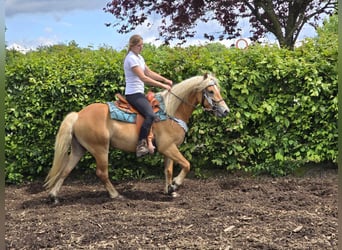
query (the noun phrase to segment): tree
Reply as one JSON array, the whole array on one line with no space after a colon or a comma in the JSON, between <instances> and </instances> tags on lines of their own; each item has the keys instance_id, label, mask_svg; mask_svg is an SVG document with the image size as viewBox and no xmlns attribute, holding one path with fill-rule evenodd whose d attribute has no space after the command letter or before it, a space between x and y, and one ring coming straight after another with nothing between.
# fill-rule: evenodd
<instances>
[{"instance_id":1,"label":"tree","mask_svg":"<svg viewBox=\"0 0 342 250\"><path fill-rule=\"evenodd\" d=\"M113 14L118 21L115 23L108 23L107 26L119 26L118 33L127 33L133 30L140 25L145 25L150 26L149 17L154 14L160 15L161 21L161 25L158 27L160 36L167 45L172 39L178 39L183 43L189 38L194 37L196 33L194 28L201 22L208 22L212 21L216 22L223 28L218 37L209 33L205 33L204 37L210 40L219 39L219 40L230 39L240 36L242 29L238 26L242 20L248 19L251 29L251 39L255 41L268 32L272 33L277 39L281 47L293 48L300 32L305 24L309 24L316 27L323 14L331 15L337 7L337 0L294 0L290 1L278 0L224 0L220 1L204 0L169 0L165 1L159 0L112 0L105 6L104 11Z\"/></svg>"}]
</instances>

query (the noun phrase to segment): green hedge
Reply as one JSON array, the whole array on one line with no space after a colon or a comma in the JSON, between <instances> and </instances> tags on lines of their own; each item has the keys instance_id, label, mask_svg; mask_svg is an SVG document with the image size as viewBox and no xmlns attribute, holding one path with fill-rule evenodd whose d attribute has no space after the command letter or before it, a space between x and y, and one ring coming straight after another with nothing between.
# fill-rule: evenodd
<instances>
[{"instance_id":1,"label":"green hedge","mask_svg":"<svg viewBox=\"0 0 342 250\"><path fill-rule=\"evenodd\" d=\"M337 41L323 41L310 39L304 46L292 51L272 47L252 46L246 50L228 49L219 44L182 48L158 47L146 45L143 52L145 59L151 68L176 82L209 71L218 77L227 103L231 110L230 115L223 119L218 119L199 109L195 111L189 124L190 128L181 150L191 162L195 172L200 174L202 168L218 168L226 170L239 170L276 175L284 175L309 162L336 162L337 152ZM6 85L7 95L5 99L6 111L5 119L6 139L6 163L5 167L6 181L15 183L45 177L51 166L55 136L61 122L67 113L79 110L90 103L112 101L116 92L123 92L124 87L123 68L122 64L126 52L104 47L97 50L79 48L74 42L69 44L46 47L23 55L14 51L7 51L6 68ZM136 177L146 177L149 173L149 166L162 173L161 155L136 159L134 155L113 150L110 155L110 161L116 165L111 170L112 179L118 179ZM93 170L95 166L92 157L88 155L78 164L81 171Z\"/></svg>"}]
</instances>

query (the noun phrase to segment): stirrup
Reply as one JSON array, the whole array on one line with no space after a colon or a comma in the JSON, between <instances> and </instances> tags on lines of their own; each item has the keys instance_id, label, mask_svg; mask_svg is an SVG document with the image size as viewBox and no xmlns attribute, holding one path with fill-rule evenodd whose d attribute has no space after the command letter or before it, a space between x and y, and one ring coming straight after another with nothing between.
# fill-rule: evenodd
<instances>
[{"instance_id":1,"label":"stirrup","mask_svg":"<svg viewBox=\"0 0 342 250\"><path fill-rule=\"evenodd\" d=\"M139 157L143 156L149 153L149 148L148 150L146 139L142 139L144 140L139 141L136 149L136 156Z\"/></svg>"}]
</instances>

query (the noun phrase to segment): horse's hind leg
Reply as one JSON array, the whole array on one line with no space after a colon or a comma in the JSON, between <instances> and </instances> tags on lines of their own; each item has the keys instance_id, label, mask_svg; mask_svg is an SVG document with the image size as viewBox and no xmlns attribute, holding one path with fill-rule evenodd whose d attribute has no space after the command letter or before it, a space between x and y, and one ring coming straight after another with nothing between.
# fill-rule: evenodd
<instances>
[{"instance_id":1,"label":"horse's hind leg","mask_svg":"<svg viewBox=\"0 0 342 250\"><path fill-rule=\"evenodd\" d=\"M108 149L106 152L98 154L93 154L96 160L96 174L100 179L103 183L111 198L116 198L120 197L119 193L118 192L114 187L109 179L108 170Z\"/></svg>"},{"instance_id":2,"label":"horse's hind leg","mask_svg":"<svg viewBox=\"0 0 342 250\"><path fill-rule=\"evenodd\" d=\"M49 193L49 195L54 201L56 203L58 202L57 195L64 181L70 173L74 168L78 162L85 153L86 151L79 143L75 138L73 138L71 146L71 150L68 159L66 167L63 170L59 176L58 179L55 184L52 188Z\"/></svg>"}]
</instances>

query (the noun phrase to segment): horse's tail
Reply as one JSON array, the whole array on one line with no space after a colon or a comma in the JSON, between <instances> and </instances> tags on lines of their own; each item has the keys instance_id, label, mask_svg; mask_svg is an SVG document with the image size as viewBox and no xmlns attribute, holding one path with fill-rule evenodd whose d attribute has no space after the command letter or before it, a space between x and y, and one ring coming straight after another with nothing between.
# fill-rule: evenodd
<instances>
[{"instance_id":1,"label":"horse's tail","mask_svg":"<svg viewBox=\"0 0 342 250\"><path fill-rule=\"evenodd\" d=\"M73 112L68 114L62 122L56 137L54 157L53 164L45 180L44 186L49 190L55 185L60 175L63 171L67 165L71 143L73 136L73 126L78 118L78 112Z\"/></svg>"}]
</instances>

